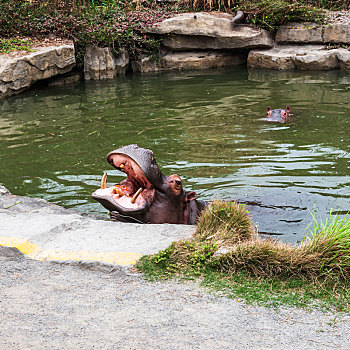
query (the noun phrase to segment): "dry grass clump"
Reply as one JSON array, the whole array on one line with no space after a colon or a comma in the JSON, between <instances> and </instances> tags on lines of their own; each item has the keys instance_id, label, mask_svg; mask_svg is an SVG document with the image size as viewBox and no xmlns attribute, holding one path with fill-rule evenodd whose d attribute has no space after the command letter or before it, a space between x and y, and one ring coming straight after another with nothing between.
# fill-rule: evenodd
<instances>
[{"instance_id":1,"label":"dry grass clump","mask_svg":"<svg viewBox=\"0 0 350 350\"><path fill-rule=\"evenodd\" d=\"M248 212L245 207L245 206L236 202L228 202L216 200L210 204L202 214L199 219L194 237L195 241L215 242L218 247L224 246L229 247L244 241L253 239L255 233L255 229Z\"/></svg>"},{"instance_id":2,"label":"dry grass clump","mask_svg":"<svg viewBox=\"0 0 350 350\"><path fill-rule=\"evenodd\" d=\"M197 229L192 239L175 242L168 248L151 257L151 262L168 273L175 273L188 270L192 270L199 274L206 269L222 272L232 275L237 272L244 271L258 278L263 277L273 278L277 277L288 278L292 277L315 281L347 281L350 276L350 220L347 216L341 220L338 215L332 218L332 214L325 222L316 223L311 238L305 239L303 243L298 246L260 237L255 233L253 224L244 205L233 202L227 202L216 200L207 207L202 214L197 225Z\"/></svg>"},{"instance_id":3,"label":"dry grass clump","mask_svg":"<svg viewBox=\"0 0 350 350\"><path fill-rule=\"evenodd\" d=\"M320 267L320 256L318 252L309 252L302 246L297 247L289 244L276 241L276 240L258 238L238 244L231 250L227 253L219 256L212 260L212 265L223 272L234 273L240 270L245 270L257 277L280 277L278 276L308 277L313 279L318 276Z\"/></svg>"}]
</instances>

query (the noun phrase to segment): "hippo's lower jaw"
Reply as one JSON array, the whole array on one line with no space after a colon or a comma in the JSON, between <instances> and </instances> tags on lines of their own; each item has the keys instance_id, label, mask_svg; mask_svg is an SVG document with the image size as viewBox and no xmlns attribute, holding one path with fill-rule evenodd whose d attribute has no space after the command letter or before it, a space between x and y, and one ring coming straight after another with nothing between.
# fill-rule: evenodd
<instances>
[{"instance_id":1,"label":"hippo's lower jaw","mask_svg":"<svg viewBox=\"0 0 350 350\"><path fill-rule=\"evenodd\" d=\"M154 190L150 189L143 189L141 188L135 192L131 190L126 190L129 192L124 194L120 191L125 191L126 187L127 186L119 184L115 185L107 188L99 189L92 193L92 197L103 205L107 210L112 211L116 211L121 212L127 214L132 214L130 213L138 214L146 210L149 206L149 200L153 200L152 199L154 195Z\"/></svg>"}]
</instances>

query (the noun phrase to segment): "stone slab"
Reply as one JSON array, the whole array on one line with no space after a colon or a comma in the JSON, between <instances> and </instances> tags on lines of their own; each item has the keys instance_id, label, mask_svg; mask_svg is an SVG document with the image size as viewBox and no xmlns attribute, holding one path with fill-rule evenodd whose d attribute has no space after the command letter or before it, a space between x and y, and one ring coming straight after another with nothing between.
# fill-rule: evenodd
<instances>
[{"instance_id":1,"label":"stone slab","mask_svg":"<svg viewBox=\"0 0 350 350\"><path fill-rule=\"evenodd\" d=\"M184 13L165 20L151 27L147 27L147 32L154 34L159 34L164 36L163 45L175 50L208 49L239 49L257 47L273 47L273 41L272 35L268 31L254 26L242 25L233 25L232 20L233 16L226 13Z\"/></svg>"},{"instance_id":2,"label":"stone slab","mask_svg":"<svg viewBox=\"0 0 350 350\"><path fill-rule=\"evenodd\" d=\"M319 45L280 45L268 50L251 50L248 56L248 67L253 68L264 68L280 70L298 69L307 70L325 70L341 68L347 70L349 59L348 49L329 49L325 46Z\"/></svg>"}]
</instances>

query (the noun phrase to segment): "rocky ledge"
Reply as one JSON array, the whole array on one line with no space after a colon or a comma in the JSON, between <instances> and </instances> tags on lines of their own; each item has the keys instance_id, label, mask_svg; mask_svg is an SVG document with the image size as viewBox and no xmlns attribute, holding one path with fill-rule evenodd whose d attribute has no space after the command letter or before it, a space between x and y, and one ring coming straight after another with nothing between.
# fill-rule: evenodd
<instances>
[{"instance_id":1,"label":"rocky ledge","mask_svg":"<svg viewBox=\"0 0 350 350\"><path fill-rule=\"evenodd\" d=\"M0 55L0 98L18 93L26 89L39 80L50 78L54 76L63 74L71 71L75 65L75 52L73 43L63 44L59 43L46 46L33 46L30 53L4 54Z\"/></svg>"}]
</instances>

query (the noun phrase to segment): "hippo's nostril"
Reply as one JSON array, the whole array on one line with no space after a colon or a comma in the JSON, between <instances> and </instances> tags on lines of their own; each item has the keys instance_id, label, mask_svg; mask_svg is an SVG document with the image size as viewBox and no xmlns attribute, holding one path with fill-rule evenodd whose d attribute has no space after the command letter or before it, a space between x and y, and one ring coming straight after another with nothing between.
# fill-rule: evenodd
<instances>
[{"instance_id":1,"label":"hippo's nostril","mask_svg":"<svg viewBox=\"0 0 350 350\"><path fill-rule=\"evenodd\" d=\"M181 185L181 181L177 180L174 182L178 185Z\"/></svg>"}]
</instances>

